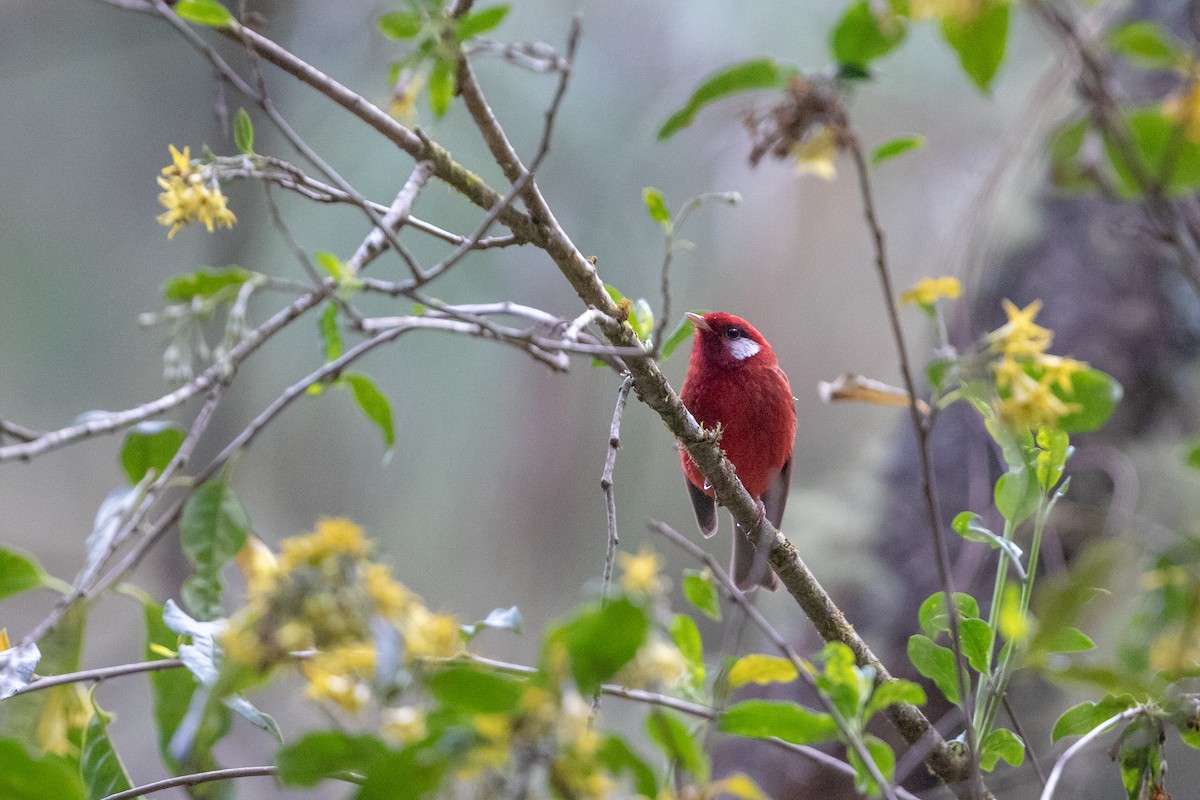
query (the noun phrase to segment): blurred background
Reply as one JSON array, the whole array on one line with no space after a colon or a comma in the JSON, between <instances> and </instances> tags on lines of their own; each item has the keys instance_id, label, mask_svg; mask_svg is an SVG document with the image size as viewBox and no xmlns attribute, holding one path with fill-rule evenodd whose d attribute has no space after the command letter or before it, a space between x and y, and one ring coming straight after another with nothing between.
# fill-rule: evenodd
<instances>
[{"instance_id":1,"label":"blurred background","mask_svg":"<svg viewBox=\"0 0 1200 800\"><path fill-rule=\"evenodd\" d=\"M723 64L762 54L818 69L828 62L826 39L844 4L821 2L574 2L518 1L496 37L563 45L572 14L583 18L579 58L538 183L565 229L621 292L660 307L661 230L644 212L642 188L656 185L674 210L700 192L736 190L745 202L702 208L680 234L696 246L674 262L672 310L719 309L747 317L771 340L796 392L800 422L792 498L782 529L881 654L915 630L914 607L933 587L930 544L921 526L903 410L820 404L816 384L847 371L900 383L858 195L847 161L834 182L797 176L789 163L748 164L742 118L753 102L737 98L702 112L693 126L663 144L654 133L704 77ZM192 226L168 242L153 180L169 159L168 144L235 153L213 107L249 105L231 91L218 95L207 63L162 22L95 3L0 2L0 389L0 416L34 428L57 429L88 410L129 408L163 394L164 327L140 328L137 315L162 308L162 285L174 274L233 264L274 275L305 278L271 223L259 185L226 186L239 225L212 235ZM922 134L927 145L878 169L875 187L897 287L929 275L957 274L968 291L953 325L960 344L1000 322L999 298L1047 300L1042 321L1060 334L1053 352L1085 359L1122 379L1135 410L1090 450L1094 502L1082 535L1119 537L1133 530L1144 548L1164 544L1195 517L1200 482L1179 464L1178 437L1191 428L1196 299L1154 253L1135 245L1131 222L1090 202L1049 200L1042 154L1046 134L1075 104L1053 43L1016 13L1007 57L990 98L974 90L935 31L920 25L852 100L854 122L868 148L902 134ZM479 620L493 607L519 605L526 635L485 634L478 647L494 657L530 663L545 624L594 592L605 554L605 515L599 482L618 377L579 358L568 375L555 374L512 349L462 338L417 333L359 362L391 399L398 429L393 458L343 390L294 403L242 456L233 478L259 537L269 543L311 529L320 516L345 515L363 525L396 575L435 608ZM107 436L0 469L0 542L34 553L54 575L71 580L98 505L124 478L117 460L120 436ZM266 17L263 33L386 109L388 64L404 51L377 33L375 21L395 3L250 3ZM270 68L265 77L275 104L304 138L365 196L388 204L412 167L411 159L316 93ZM632 401L625 415L615 479L623 548L636 550L651 517L694 532L674 443L654 414ZM431 290L447 303L515 300L570 318L582 309L548 257L530 247L475 253ZM295 324L244 365L198 453L202 464L286 387L321 363L316 317ZM498 116L521 153L533 153L554 79L481 58L476 70ZM143 677L102 686L98 700L120 716L111 731L138 782L161 777ZM369 229L360 213L275 193L302 248L349 257ZM139 607L116 597L94 609L85 666L135 661L143 646ZM982 445L939 463L948 514L986 508L992 457ZM463 164L502 185L462 107L435 121L422 102L419 123ZM1119 776L1101 749L1079 759L1058 797L1120 797ZM133 579L160 600L177 596L187 566L169 537ZM414 213L451 230L470 231L480 214L439 184L420 196ZM291 736L326 719L290 700L299 686L286 680L258 699ZM217 752L228 764L266 763L274 749L268 737L239 723ZM0 623L17 639L48 611L54 598L43 592L0 605ZM785 594L758 595L761 608L788 635L815 647L809 625ZM252 108L257 150L307 166ZM241 787L241 796L344 796L342 786L288 793L259 780ZM909 309L904 317L917 363L931 357L923 316ZM1029 678L1013 686L1060 711L1074 701ZM944 442L980 441L971 420L949 418ZM996 782L1027 798L1036 782L1027 768ZM251 304L252 325L287 301L264 291ZM403 277L405 266L389 256L370 268L377 278ZM686 346L663 366L677 388L686 367ZM788 763L779 780L833 786ZM1125 611L1104 610L1095 632L1110 651L1116 634L1102 627ZM413 251L430 263L444 250L408 233ZM673 575L696 565L656 541ZM363 298L367 313L405 313L408 305ZM1028 722L1045 750L1053 713ZM968 585L993 566L990 558L956 573ZM729 524L709 545L725 559ZM1111 524L1113 487L1122 489L1118 523ZM1081 543L1064 538L1060 566ZM206 36L238 63L236 51L218 37ZM169 416L186 424L194 404Z\"/></svg>"}]
</instances>

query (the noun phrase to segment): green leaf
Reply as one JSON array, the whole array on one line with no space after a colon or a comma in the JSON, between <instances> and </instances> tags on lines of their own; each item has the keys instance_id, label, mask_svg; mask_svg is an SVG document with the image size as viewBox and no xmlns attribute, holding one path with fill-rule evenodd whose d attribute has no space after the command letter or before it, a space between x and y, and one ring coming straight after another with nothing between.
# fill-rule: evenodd
<instances>
[{"instance_id":1,"label":"green leaf","mask_svg":"<svg viewBox=\"0 0 1200 800\"><path fill-rule=\"evenodd\" d=\"M1008 729L998 728L989 733L980 746L980 766L985 771L992 771L1001 758L1012 766L1019 766L1023 763L1025 755L1025 746L1021 738Z\"/></svg>"},{"instance_id":2,"label":"green leaf","mask_svg":"<svg viewBox=\"0 0 1200 800\"><path fill-rule=\"evenodd\" d=\"M592 696L604 681L608 680L630 661L645 640L649 625L646 612L627 598L621 597L610 601L602 607L593 606L565 624L554 636L561 636L569 655L572 673L579 690L584 696Z\"/></svg>"},{"instance_id":3,"label":"green leaf","mask_svg":"<svg viewBox=\"0 0 1200 800\"><path fill-rule=\"evenodd\" d=\"M85 797L83 784L78 769L71 759L53 755L34 757L29 755L21 738L0 738L0 796L8 800L81 800ZM28 740L31 730L22 738Z\"/></svg>"},{"instance_id":4,"label":"green leaf","mask_svg":"<svg viewBox=\"0 0 1200 800\"><path fill-rule=\"evenodd\" d=\"M894 679L876 687L872 695L868 709L867 717L898 703L905 703L917 706L924 705L927 701L926 693L920 685L903 679Z\"/></svg>"},{"instance_id":5,"label":"green leaf","mask_svg":"<svg viewBox=\"0 0 1200 800\"><path fill-rule=\"evenodd\" d=\"M388 448L395 444L395 436L392 407L389 400L375 385L369 377L360 373L348 373L341 380L350 386L355 400L366 416L379 427Z\"/></svg>"},{"instance_id":6,"label":"green leaf","mask_svg":"<svg viewBox=\"0 0 1200 800\"><path fill-rule=\"evenodd\" d=\"M40 564L35 558L5 547L0 547L0 600L36 588L47 585L49 577Z\"/></svg>"},{"instance_id":7,"label":"green leaf","mask_svg":"<svg viewBox=\"0 0 1200 800\"><path fill-rule=\"evenodd\" d=\"M239 108L235 116L233 132L235 145L242 154L253 155L254 137L253 124L249 114L244 108Z\"/></svg>"},{"instance_id":8,"label":"green leaf","mask_svg":"<svg viewBox=\"0 0 1200 800\"><path fill-rule=\"evenodd\" d=\"M905 19L891 12L885 3L879 17L874 13L872 3L867 0L860 0L848 8L843 16L831 33L830 46L834 60L843 65L849 65L866 72L871 62L889 53L904 40L907 32Z\"/></svg>"},{"instance_id":9,"label":"green leaf","mask_svg":"<svg viewBox=\"0 0 1200 800\"><path fill-rule=\"evenodd\" d=\"M718 100L747 91L784 88L791 78L800 73L796 68L779 64L772 59L762 58L744 61L724 68L707 78L694 92L684 107L670 116L658 133L658 139L663 140L691 124L698 112L706 106Z\"/></svg>"},{"instance_id":10,"label":"green leaf","mask_svg":"<svg viewBox=\"0 0 1200 800\"><path fill-rule=\"evenodd\" d=\"M1018 573L1021 580L1025 581L1025 571L1021 559L1023 552L1013 541L1003 538L981 524L979 515L973 512L965 511L957 515L952 522L951 529L968 541L988 544L993 549L999 548L1009 560Z\"/></svg>"},{"instance_id":11,"label":"green leaf","mask_svg":"<svg viewBox=\"0 0 1200 800\"><path fill-rule=\"evenodd\" d=\"M693 776L702 784L707 783L709 778L709 762L700 744L684 723L668 713L660 710L650 712L646 722L646 729L649 736L672 762L679 765Z\"/></svg>"},{"instance_id":12,"label":"green leaf","mask_svg":"<svg viewBox=\"0 0 1200 800\"><path fill-rule=\"evenodd\" d=\"M335 254L325 251L320 251L314 254L316 262L338 283L342 283L351 277L341 260Z\"/></svg>"},{"instance_id":13,"label":"green leaf","mask_svg":"<svg viewBox=\"0 0 1200 800\"><path fill-rule=\"evenodd\" d=\"M991 0L972 13L955 16L949 15L942 19L942 32L945 39L957 53L963 70L982 92L987 92L1005 54L1010 14L1010 4L1004 0Z\"/></svg>"},{"instance_id":14,"label":"green leaf","mask_svg":"<svg viewBox=\"0 0 1200 800\"><path fill-rule=\"evenodd\" d=\"M443 707L466 714L508 713L515 710L520 700L523 684L507 677L471 667L449 667L428 677L427 684L430 691Z\"/></svg>"},{"instance_id":15,"label":"green leaf","mask_svg":"<svg viewBox=\"0 0 1200 800\"><path fill-rule=\"evenodd\" d=\"M1160 746L1148 720L1143 717L1131 722L1122 733L1119 740L1120 751L1119 758L1123 785L1128 793L1130 800L1139 800L1146 795L1145 790L1148 785L1159 785L1162 765Z\"/></svg>"},{"instance_id":16,"label":"green leaf","mask_svg":"<svg viewBox=\"0 0 1200 800\"><path fill-rule=\"evenodd\" d=\"M1096 430L1109 419L1123 395L1123 389L1117 381L1105 373L1095 369L1089 368L1075 372L1071 376L1071 391L1065 394L1065 398L1081 405L1080 409L1059 419L1058 429L1070 433ZM1200 163L1200 149L1196 158Z\"/></svg>"},{"instance_id":17,"label":"green leaf","mask_svg":"<svg viewBox=\"0 0 1200 800\"><path fill-rule=\"evenodd\" d=\"M1051 734L1053 743L1064 737L1082 735L1089 732L1105 721L1136 705L1134 698L1128 695L1108 695L1098 702L1084 702L1070 708L1061 715L1056 721Z\"/></svg>"},{"instance_id":18,"label":"green leaf","mask_svg":"<svg viewBox=\"0 0 1200 800\"><path fill-rule=\"evenodd\" d=\"M1036 475L1043 491L1048 492L1058 483L1062 476L1066 462L1073 450L1070 446L1069 434L1059 430L1039 429L1035 438L1039 449L1036 461Z\"/></svg>"},{"instance_id":19,"label":"green leaf","mask_svg":"<svg viewBox=\"0 0 1200 800\"><path fill-rule=\"evenodd\" d=\"M918 135L909 135L895 138L883 143L875 148L871 157L872 164L876 165L910 151L922 148L926 142L925 137Z\"/></svg>"},{"instance_id":20,"label":"green leaf","mask_svg":"<svg viewBox=\"0 0 1200 800\"><path fill-rule=\"evenodd\" d=\"M189 302L196 298L210 298L218 292L232 286L239 286L254 276L255 273L240 267L233 266L219 269L200 269L193 273L178 275L169 280L164 291L165 299L172 303Z\"/></svg>"},{"instance_id":21,"label":"green leaf","mask_svg":"<svg viewBox=\"0 0 1200 800\"><path fill-rule=\"evenodd\" d=\"M225 27L234 21L234 17L228 9L216 0L179 0L173 7L174 12L183 19L199 24L215 27Z\"/></svg>"},{"instance_id":22,"label":"green leaf","mask_svg":"<svg viewBox=\"0 0 1200 800\"><path fill-rule=\"evenodd\" d=\"M1032 471L1022 466L1002 474L995 485L994 500L997 509L1014 529L1032 514L1036 508L1040 495L1035 475Z\"/></svg>"},{"instance_id":23,"label":"green leaf","mask_svg":"<svg viewBox=\"0 0 1200 800\"><path fill-rule=\"evenodd\" d=\"M644 202L651 219L660 224L666 232L671 232L671 219L669 211L666 207L663 195L660 191L652 187L647 187L643 189Z\"/></svg>"},{"instance_id":24,"label":"green leaf","mask_svg":"<svg viewBox=\"0 0 1200 800\"><path fill-rule=\"evenodd\" d=\"M655 797L658 793L658 783L653 771L634 751L624 739L616 735L605 735L596 753L596 760L610 772L616 774L627 772L631 775L635 789L639 795L646 797Z\"/></svg>"},{"instance_id":25,"label":"green leaf","mask_svg":"<svg viewBox=\"0 0 1200 800\"><path fill-rule=\"evenodd\" d=\"M1073 627L1064 627L1056 630L1047 636L1036 635L1030 649L1038 654L1060 654L1082 652L1093 649L1095 645L1093 640L1077 628ZM1031 652L1029 658L1033 658L1035 653Z\"/></svg>"},{"instance_id":26,"label":"green leaf","mask_svg":"<svg viewBox=\"0 0 1200 800\"><path fill-rule=\"evenodd\" d=\"M891 747L885 742L872 734L867 734L862 738L865 747L882 777L890 783L894 779L895 771L895 755ZM876 797L881 795L882 789L867 769L854 748L849 748L848 753L848 760L855 769L855 786L858 791L869 796Z\"/></svg>"},{"instance_id":27,"label":"green leaf","mask_svg":"<svg viewBox=\"0 0 1200 800\"><path fill-rule=\"evenodd\" d=\"M683 592L686 599L706 615L715 621L720 621L721 615L719 596L713 581L712 575L707 571L685 570L683 580Z\"/></svg>"},{"instance_id":28,"label":"green leaf","mask_svg":"<svg viewBox=\"0 0 1200 800\"><path fill-rule=\"evenodd\" d=\"M990 670L995 634L994 630L983 619L967 619L960 622L960 640L963 652L973 670L982 675L986 675Z\"/></svg>"},{"instance_id":29,"label":"green leaf","mask_svg":"<svg viewBox=\"0 0 1200 800\"><path fill-rule=\"evenodd\" d=\"M438 59L434 64L429 77L428 88L430 107L436 116L440 118L448 111L456 91L455 64L449 61Z\"/></svg>"},{"instance_id":30,"label":"green leaf","mask_svg":"<svg viewBox=\"0 0 1200 800\"><path fill-rule=\"evenodd\" d=\"M377 736L361 734L351 734L338 731L319 731L306 734L300 739L280 749L276 755L275 762L279 769L279 780L286 785L310 787L335 774L346 771L364 774L387 752L387 748Z\"/></svg>"},{"instance_id":31,"label":"green leaf","mask_svg":"<svg viewBox=\"0 0 1200 800\"><path fill-rule=\"evenodd\" d=\"M919 608L918 619L921 628L930 639L936 639L939 632L949 632L949 616L947 611L944 592L938 591L928 597ZM953 596L960 619L979 618L979 608L978 603L972 595L955 591Z\"/></svg>"},{"instance_id":32,"label":"green leaf","mask_svg":"<svg viewBox=\"0 0 1200 800\"><path fill-rule=\"evenodd\" d=\"M179 523L181 548L195 572L183 586L183 595L188 606L196 617L203 620L212 620L221 616L221 588L220 571L225 564L232 560L246 543L250 528L250 521L243 507L229 485L227 471L203 484L194 491L184 506Z\"/></svg>"},{"instance_id":33,"label":"green leaf","mask_svg":"<svg viewBox=\"0 0 1200 800\"><path fill-rule=\"evenodd\" d=\"M492 30L500 25L510 11L510 5L496 5L480 9L459 20L456 26L456 39L461 42Z\"/></svg>"},{"instance_id":34,"label":"green leaf","mask_svg":"<svg viewBox=\"0 0 1200 800\"><path fill-rule=\"evenodd\" d=\"M420 15L414 13L398 12L393 12L382 15L378 23L378 27L381 33L391 39L402 40L413 38L421 32L423 23Z\"/></svg>"},{"instance_id":35,"label":"green leaf","mask_svg":"<svg viewBox=\"0 0 1200 800\"><path fill-rule=\"evenodd\" d=\"M690 616L683 614L675 614L670 625L671 637L677 647L691 665L703 665L703 645L701 635L697 624Z\"/></svg>"},{"instance_id":36,"label":"green leaf","mask_svg":"<svg viewBox=\"0 0 1200 800\"><path fill-rule=\"evenodd\" d=\"M824 661L823 671L816 676L816 685L829 699L843 716L848 719L858 718L861 709L866 707L873 689L874 668L861 668L856 665L854 653L843 642L831 642L824 645L819 658Z\"/></svg>"},{"instance_id":37,"label":"green leaf","mask_svg":"<svg viewBox=\"0 0 1200 800\"><path fill-rule=\"evenodd\" d=\"M692 335L694 326L690 319L685 316L677 327L669 336L662 346L662 356L663 360L668 359L678 346Z\"/></svg>"},{"instance_id":38,"label":"green leaf","mask_svg":"<svg viewBox=\"0 0 1200 800\"><path fill-rule=\"evenodd\" d=\"M812 744L837 740L838 728L831 715L812 711L792 702L755 699L741 702L728 707L718 720L717 726L719 731L729 734L753 738L769 738L776 737L794 744Z\"/></svg>"},{"instance_id":39,"label":"green leaf","mask_svg":"<svg viewBox=\"0 0 1200 800\"><path fill-rule=\"evenodd\" d=\"M1200 187L1200 144L1181 134L1179 120L1166 114L1160 105L1126 111L1125 120L1137 164L1131 164L1124 150L1108 137L1105 141L1106 153L1117 177L1116 186L1118 193L1127 198L1139 198L1148 190L1162 189L1172 195L1189 194Z\"/></svg>"},{"instance_id":40,"label":"green leaf","mask_svg":"<svg viewBox=\"0 0 1200 800\"><path fill-rule=\"evenodd\" d=\"M1090 120L1086 118L1071 123L1062 125L1053 133L1049 148L1052 181L1056 187L1065 191L1084 191L1095 188L1095 179L1086 173L1083 167L1078 161L1078 156L1088 132Z\"/></svg>"},{"instance_id":41,"label":"green leaf","mask_svg":"<svg viewBox=\"0 0 1200 800\"><path fill-rule=\"evenodd\" d=\"M1114 28L1108 35L1108 43L1113 52L1118 53L1132 60L1140 62L1149 67L1167 69L1172 68L1183 60L1182 53L1173 42L1171 34L1157 23L1145 20L1141 20Z\"/></svg>"},{"instance_id":42,"label":"green leaf","mask_svg":"<svg viewBox=\"0 0 1200 800\"><path fill-rule=\"evenodd\" d=\"M750 654L735 661L729 670L728 677L730 688L735 689L748 683L764 684L777 682L787 683L798 679L798 672L794 664L787 659L759 654Z\"/></svg>"},{"instance_id":43,"label":"green leaf","mask_svg":"<svg viewBox=\"0 0 1200 800\"><path fill-rule=\"evenodd\" d=\"M1186 443L1187 451L1185 455L1184 462L1186 465L1194 469L1200 470L1200 438L1191 438Z\"/></svg>"},{"instance_id":44,"label":"green leaf","mask_svg":"<svg viewBox=\"0 0 1200 800\"><path fill-rule=\"evenodd\" d=\"M338 323L338 307L331 302L326 307L319 320L319 329L324 345L324 355L326 364L340 357L344 351L344 346Z\"/></svg>"},{"instance_id":45,"label":"green leaf","mask_svg":"<svg viewBox=\"0 0 1200 800\"><path fill-rule=\"evenodd\" d=\"M643 343L648 342L652 336L654 327L654 314L648 302L644 298L640 298L630 307L629 316L629 323Z\"/></svg>"},{"instance_id":46,"label":"green leaf","mask_svg":"<svg viewBox=\"0 0 1200 800\"><path fill-rule=\"evenodd\" d=\"M956 661L954 653L949 649L936 644L928 637L917 634L908 639L907 652L910 661L921 675L931 680L951 704L958 704L960 700L958 681L956 675Z\"/></svg>"},{"instance_id":47,"label":"green leaf","mask_svg":"<svg viewBox=\"0 0 1200 800\"><path fill-rule=\"evenodd\" d=\"M168 745L187 712L196 684L191 674L185 669L155 670L147 673L151 689L152 708L160 754L168 766L178 773L182 766L170 753ZM165 658L160 648L175 652L179 642L179 635L163 623L163 606L146 597L143 601L143 616L146 629L146 644L143 656L148 662ZM210 762L205 768L214 766Z\"/></svg>"},{"instance_id":48,"label":"green leaf","mask_svg":"<svg viewBox=\"0 0 1200 800\"><path fill-rule=\"evenodd\" d=\"M86 789L86 797L90 800L96 800L133 788L128 773L108 736L107 727L112 717L97 706L93 698L89 699L94 709L85 729L80 758L80 770Z\"/></svg>"},{"instance_id":49,"label":"green leaf","mask_svg":"<svg viewBox=\"0 0 1200 800\"><path fill-rule=\"evenodd\" d=\"M421 800L430 796L441 784L443 776L450 765L446 757L411 746L396 752L386 752L372 763L364 772L366 781L353 800Z\"/></svg>"},{"instance_id":50,"label":"green leaf","mask_svg":"<svg viewBox=\"0 0 1200 800\"><path fill-rule=\"evenodd\" d=\"M121 464L132 485L138 484L152 468L156 475L161 475L178 451L185 437L184 431L173 423L158 421L147 421L138 424L126 432L120 455Z\"/></svg>"}]
</instances>

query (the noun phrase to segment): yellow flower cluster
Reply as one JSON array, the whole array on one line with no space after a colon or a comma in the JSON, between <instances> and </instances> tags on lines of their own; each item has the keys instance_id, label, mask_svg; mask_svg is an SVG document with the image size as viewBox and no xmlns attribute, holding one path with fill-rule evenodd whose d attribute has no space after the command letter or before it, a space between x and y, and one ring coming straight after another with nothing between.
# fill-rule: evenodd
<instances>
[{"instance_id":1,"label":"yellow flower cluster","mask_svg":"<svg viewBox=\"0 0 1200 800\"><path fill-rule=\"evenodd\" d=\"M901 304L912 303L923 307L930 306L940 298L957 299L961 294L961 284L957 278L946 276L935 278L925 278L919 281L910 289L902 293L899 299Z\"/></svg>"},{"instance_id":2,"label":"yellow flower cluster","mask_svg":"<svg viewBox=\"0 0 1200 800\"><path fill-rule=\"evenodd\" d=\"M306 694L310 699L331 701L351 712L359 711L370 698L370 684L375 670L375 653L371 628L371 619L383 619L395 626L404 639L408 661L453 657L461 651L460 626L453 616L431 613L418 596L391 577L386 566L368 560L370 545L360 527L346 519L322 519L314 532L284 540L278 559L262 543L252 538L237 559L249 589L248 604L233 618L221 641L228 659L263 673L289 660L298 652L304 656L299 669L308 682Z\"/></svg>"},{"instance_id":3,"label":"yellow flower cluster","mask_svg":"<svg viewBox=\"0 0 1200 800\"><path fill-rule=\"evenodd\" d=\"M619 672L616 679L620 684L631 687L651 689L670 688L676 685L689 674L690 669L686 659L675 645L658 638L651 638L639 648L633 660Z\"/></svg>"},{"instance_id":4,"label":"yellow flower cluster","mask_svg":"<svg viewBox=\"0 0 1200 800\"><path fill-rule=\"evenodd\" d=\"M236 221L235 215L227 208L227 200L221 191L215 176L208 167L192 165L188 146L181 152L171 145L172 164L164 168L156 181L164 191L157 197L166 210L156 218L160 224L169 227L168 238L172 238L187 223L202 222L210 233L217 226L231 228Z\"/></svg>"},{"instance_id":5,"label":"yellow flower cluster","mask_svg":"<svg viewBox=\"0 0 1200 800\"><path fill-rule=\"evenodd\" d=\"M641 596L660 596L667 590L666 580L660 574L662 566L661 560L653 550L644 547L636 555L621 551L617 556L622 572L620 583L623 589L630 594Z\"/></svg>"},{"instance_id":6,"label":"yellow flower cluster","mask_svg":"<svg viewBox=\"0 0 1200 800\"><path fill-rule=\"evenodd\" d=\"M1036 300L1022 309L1006 299L1003 305L1008 321L987 336L990 349L998 356L992 367L996 387L999 394L998 412L1001 419L1010 429L1019 430L1056 427L1061 418L1079 409L1081 405L1063 399L1062 394L1069 397L1072 387L1072 375L1087 368L1086 363L1045 353L1052 341L1053 332L1038 325L1034 321L1042 306L1041 300Z\"/></svg>"}]
</instances>

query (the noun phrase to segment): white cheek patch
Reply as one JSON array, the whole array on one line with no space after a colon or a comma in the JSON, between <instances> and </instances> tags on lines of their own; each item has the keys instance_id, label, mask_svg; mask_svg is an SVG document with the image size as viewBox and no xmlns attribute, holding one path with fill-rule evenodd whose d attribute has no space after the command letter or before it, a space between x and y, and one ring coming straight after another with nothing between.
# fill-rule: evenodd
<instances>
[{"instance_id":1,"label":"white cheek patch","mask_svg":"<svg viewBox=\"0 0 1200 800\"><path fill-rule=\"evenodd\" d=\"M729 351L734 358L740 361L750 358L760 352L760 346L752 340L746 337L742 337L728 342Z\"/></svg>"}]
</instances>

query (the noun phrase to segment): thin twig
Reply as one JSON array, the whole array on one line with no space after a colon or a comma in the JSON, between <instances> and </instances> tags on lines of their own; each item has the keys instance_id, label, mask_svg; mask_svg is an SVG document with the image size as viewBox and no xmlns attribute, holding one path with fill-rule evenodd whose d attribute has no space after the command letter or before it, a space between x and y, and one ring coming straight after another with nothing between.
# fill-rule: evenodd
<instances>
[{"instance_id":1,"label":"thin twig","mask_svg":"<svg viewBox=\"0 0 1200 800\"><path fill-rule=\"evenodd\" d=\"M168 658L149 661L92 669L43 677L31 682L12 693L9 698L72 683L98 682L117 677L148 672L178 668L184 666L178 658Z\"/></svg>"},{"instance_id":2,"label":"thin twig","mask_svg":"<svg viewBox=\"0 0 1200 800\"><path fill-rule=\"evenodd\" d=\"M815 693L824 709L833 719L847 744L857 755L888 800L897 800L894 788L882 774L860 736L851 726L827 694L819 688L808 664L736 585L712 555L663 522L653 521L649 524L650 530L664 536L706 565L725 595L741 608L747 616L796 669L798 675Z\"/></svg>"},{"instance_id":3,"label":"thin twig","mask_svg":"<svg viewBox=\"0 0 1200 800\"><path fill-rule=\"evenodd\" d=\"M6 435L23 442L27 442L32 441L44 435L45 432L30 428L11 421L0 419L0 436Z\"/></svg>"},{"instance_id":4,"label":"thin twig","mask_svg":"<svg viewBox=\"0 0 1200 800\"><path fill-rule=\"evenodd\" d=\"M1036 753L1029 743L1029 740L1018 720L1013 710L1006 694L1001 697L1004 707L1013 725L1014 730L1021 740L1024 745L1025 751L1030 760L1033 765L1039 780L1044 787L1047 783L1047 779Z\"/></svg>"},{"instance_id":5,"label":"thin twig","mask_svg":"<svg viewBox=\"0 0 1200 800\"><path fill-rule=\"evenodd\" d=\"M1111 717L1098 725L1082 736L1063 753L1057 760L1045 784L1039 800L1051 800L1055 791L1063 770L1068 762L1084 748L1114 725L1124 720L1131 719L1146 712L1144 706L1138 705Z\"/></svg>"},{"instance_id":6,"label":"thin twig","mask_svg":"<svg viewBox=\"0 0 1200 800\"><path fill-rule=\"evenodd\" d=\"M351 257L346 262L346 269L353 275L358 275L369 262L385 250L388 242L385 231L390 231L394 235L398 234L400 228L408 222L411 211L418 195L432 175L433 165L431 161L419 161L398 193L393 202L381 219L383 229L373 229ZM418 265L402 250L401 255L406 262L415 281L422 282L424 277Z\"/></svg>"},{"instance_id":7,"label":"thin twig","mask_svg":"<svg viewBox=\"0 0 1200 800\"><path fill-rule=\"evenodd\" d=\"M602 594L606 599L611 583L614 563L619 542L613 474L618 450L620 446L620 428L622 415L632 386L632 376L626 372L618 391L610 428L607 452L600 482L601 488L605 496L608 535L603 574L603 587Z\"/></svg>"},{"instance_id":8,"label":"thin twig","mask_svg":"<svg viewBox=\"0 0 1200 800\"><path fill-rule=\"evenodd\" d=\"M106 796L101 800L130 800L167 789L183 786L195 786L210 782L232 780L250 777L270 777L278 775L279 768L272 765L260 766L227 768L173 777L154 782ZM364 778L348 773L339 773L326 776L332 779L358 784L363 782Z\"/></svg>"}]
</instances>

